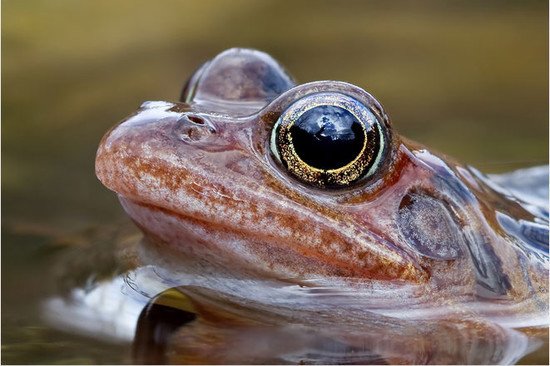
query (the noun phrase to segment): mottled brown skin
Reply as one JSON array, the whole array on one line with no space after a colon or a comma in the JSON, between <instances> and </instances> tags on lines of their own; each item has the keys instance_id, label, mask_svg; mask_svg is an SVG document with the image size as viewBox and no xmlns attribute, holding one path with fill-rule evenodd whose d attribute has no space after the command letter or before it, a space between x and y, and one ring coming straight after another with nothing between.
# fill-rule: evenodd
<instances>
[{"instance_id":1,"label":"mottled brown skin","mask_svg":"<svg viewBox=\"0 0 550 366\"><path fill-rule=\"evenodd\" d=\"M181 272L225 280L247 278L243 294L203 282L199 288L175 280L175 293L183 293L183 311L197 314L198 318L171 335L150 355L146 350L136 355L137 363L158 356L153 362L198 363L301 363L301 353L308 359L310 350L319 351L316 363L350 362L359 353L358 363L512 363L528 351L521 335L510 328L529 334L548 325L548 258L534 254L500 223L498 215L506 215L510 220L541 221L517 200L493 189L476 171L456 163L396 134L382 106L365 90L344 82L322 81L296 86L290 76L268 55L254 50L232 49L222 53L198 69L185 86L179 102L149 102L105 135L97 152L96 173L104 185L117 193L125 210L146 235L146 251L142 258L168 270L167 280ZM290 174L271 151L270 139L274 124L293 102L317 92L338 93L352 97L371 110L383 128L386 138L384 158L374 175L342 188L321 188L306 184ZM169 308L170 318L150 317L155 306L166 298L162 293L151 302L138 323L137 348L150 346L148 335L156 337L157 331L182 320ZM289 296L281 282L304 290L290 293L288 306L262 302L261 291L278 296ZM334 297L314 296L316 290L336 290ZM345 344L343 353L322 353ZM295 351L299 361L284 356Z\"/></svg>"},{"instance_id":2,"label":"mottled brown skin","mask_svg":"<svg viewBox=\"0 0 550 366\"><path fill-rule=\"evenodd\" d=\"M296 86L283 69L267 55L256 51L233 49L221 54L201 68L190 80L182 94L183 101L144 106L104 136L97 154L96 173L104 185L117 193L126 212L156 245L176 248L194 261L223 267L232 271L299 281L323 277L350 277L373 281L401 281L424 285L423 297L436 295L432 301L445 302L453 298L479 298L509 302L529 301L525 313L547 309L548 263L529 257L514 244L512 239L499 225L495 217L495 202L501 211L513 217L533 220L533 215L517 203L490 189L469 170L449 160L432 154L419 145L400 137L393 131L388 117L379 103L363 89L343 82L323 81ZM388 131L388 153L377 173L370 178L343 189L322 189L309 186L292 177L273 157L268 145L273 124L291 103L309 94L322 91L346 94L368 106ZM409 229L422 224L422 214L433 221L433 230L443 226L462 235L457 242L437 244L455 246L452 252L431 252L423 247L426 236L413 240L403 232L403 224ZM404 207L410 207L405 213L419 219L411 224L404 222ZM429 216L430 206L439 212Z\"/></svg>"}]
</instances>

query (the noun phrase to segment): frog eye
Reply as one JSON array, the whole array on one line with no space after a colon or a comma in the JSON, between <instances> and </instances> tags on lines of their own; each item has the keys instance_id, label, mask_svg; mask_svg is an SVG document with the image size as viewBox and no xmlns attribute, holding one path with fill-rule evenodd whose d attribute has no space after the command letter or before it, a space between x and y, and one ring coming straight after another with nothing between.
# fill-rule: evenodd
<instances>
[{"instance_id":1,"label":"frog eye","mask_svg":"<svg viewBox=\"0 0 550 366\"><path fill-rule=\"evenodd\" d=\"M297 101L281 114L272 131L270 144L272 153L290 173L302 181L315 186L332 188L345 187L364 178L372 176L379 168L386 146L386 135L379 120L370 109L352 97L338 93L317 93L305 97Z\"/></svg>"}]
</instances>

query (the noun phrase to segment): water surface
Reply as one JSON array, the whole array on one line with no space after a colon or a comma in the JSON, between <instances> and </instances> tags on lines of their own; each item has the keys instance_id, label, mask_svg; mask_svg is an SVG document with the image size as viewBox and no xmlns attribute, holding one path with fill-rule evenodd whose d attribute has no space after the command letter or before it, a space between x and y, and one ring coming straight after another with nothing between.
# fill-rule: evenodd
<instances>
[{"instance_id":1,"label":"water surface","mask_svg":"<svg viewBox=\"0 0 550 366\"><path fill-rule=\"evenodd\" d=\"M138 240L137 230L129 223L114 196L96 181L93 167L95 151L103 132L146 100L176 100L186 78L203 61L232 46L254 47L270 53L289 69L299 82L327 79L348 81L367 89L384 104L398 132L487 172L500 172L531 165L548 163L548 4L542 1L520 2L376 2L349 1L344 8L338 3L297 1L285 5L275 1L200 1L151 3L130 1L78 3L59 1L8 1L2 5L2 363L132 363L131 343L53 329L42 317L41 306L48 297L71 292L71 288L107 279L123 271L115 250ZM541 352L523 362L547 362L547 353Z\"/></svg>"}]
</instances>

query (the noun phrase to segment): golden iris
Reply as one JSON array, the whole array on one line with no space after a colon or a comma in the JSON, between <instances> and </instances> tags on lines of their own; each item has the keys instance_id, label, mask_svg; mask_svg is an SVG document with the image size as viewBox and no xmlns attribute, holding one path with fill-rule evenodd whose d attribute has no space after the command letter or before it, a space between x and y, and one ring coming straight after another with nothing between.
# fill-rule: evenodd
<instances>
[{"instance_id":1,"label":"golden iris","mask_svg":"<svg viewBox=\"0 0 550 366\"><path fill-rule=\"evenodd\" d=\"M274 126L271 138L271 150L276 157L288 170L292 175L305 182L320 187L346 187L364 177L372 175L379 165L385 142L379 121L373 113L360 102L346 95L338 93L317 93L302 98L290 106L280 117Z\"/></svg>"}]
</instances>

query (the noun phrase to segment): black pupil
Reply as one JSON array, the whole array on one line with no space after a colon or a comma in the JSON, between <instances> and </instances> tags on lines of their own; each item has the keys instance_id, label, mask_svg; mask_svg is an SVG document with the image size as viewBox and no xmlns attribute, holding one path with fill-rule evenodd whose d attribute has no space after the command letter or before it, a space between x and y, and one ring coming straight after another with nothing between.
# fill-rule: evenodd
<instances>
[{"instance_id":1,"label":"black pupil","mask_svg":"<svg viewBox=\"0 0 550 366\"><path fill-rule=\"evenodd\" d=\"M312 108L301 115L290 129L294 148L298 156L306 163L314 168L326 170L338 169L353 161L360 153L364 145L365 135L361 124L353 114L342 108L334 106L325 105Z\"/></svg>"}]
</instances>

